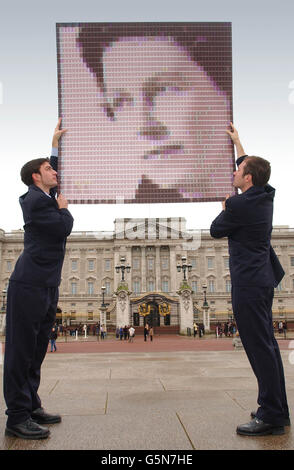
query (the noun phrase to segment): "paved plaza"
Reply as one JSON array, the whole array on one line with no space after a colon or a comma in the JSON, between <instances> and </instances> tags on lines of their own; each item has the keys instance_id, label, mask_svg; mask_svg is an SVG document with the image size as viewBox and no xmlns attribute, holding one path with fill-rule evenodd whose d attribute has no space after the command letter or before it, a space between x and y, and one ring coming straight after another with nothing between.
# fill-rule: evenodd
<instances>
[{"instance_id":1,"label":"paved plaza","mask_svg":"<svg viewBox=\"0 0 294 470\"><path fill-rule=\"evenodd\" d=\"M249 421L251 410L256 409L257 384L244 351L234 349L230 338L217 339L155 336L154 342L144 342L143 337L136 337L134 343L108 338L103 342L92 338L57 342L57 352L51 353L49 348L43 365L40 392L44 408L50 412L59 412L62 416L62 423L50 426L51 434L47 440L31 441L4 436L5 422L5 405L2 393L0 403L0 450L185 450L294 450L294 437L290 426L283 436L252 437L238 436L235 431L237 425ZM284 365L290 410L294 409L294 361L291 353L294 342L280 339L280 344Z\"/></svg>"}]
</instances>

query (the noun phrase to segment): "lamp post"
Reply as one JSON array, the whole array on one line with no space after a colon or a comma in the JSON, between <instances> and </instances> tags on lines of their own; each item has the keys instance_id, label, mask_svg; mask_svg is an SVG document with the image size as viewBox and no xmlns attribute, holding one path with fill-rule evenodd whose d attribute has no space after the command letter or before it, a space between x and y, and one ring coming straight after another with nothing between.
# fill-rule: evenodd
<instances>
[{"instance_id":1,"label":"lamp post","mask_svg":"<svg viewBox=\"0 0 294 470\"><path fill-rule=\"evenodd\" d=\"M232 321L233 320L232 313L232 307L229 307L227 308L228 312L228 321Z\"/></svg>"},{"instance_id":2,"label":"lamp post","mask_svg":"<svg viewBox=\"0 0 294 470\"><path fill-rule=\"evenodd\" d=\"M131 268L129 265L126 265L124 264L126 260L125 257L121 257L121 264L116 266L115 267L117 273L119 273L121 270L122 276L121 281L124 282L125 280L124 276L125 270L128 274L130 272Z\"/></svg>"},{"instance_id":3,"label":"lamp post","mask_svg":"<svg viewBox=\"0 0 294 470\"><path fill-rule=\"evenodd\" d=\"M102 300L101 307L103 308L108 306L110 304L106 303L105 302L104 297L105 295L106 287L104 286L101 287L102 296Z\"/></svg>"},{"instance_id":4,"label":"lamp post","mask_svg":"<svg viewBox=\"0 0 294 470\"><path fill-rule=\"evenodd\" d=\"M2 291L2 311L4 314L6 307L6 301L7 289L4 288Z\"/></svg>"},{"instance_id":5,"label":"lamp post","mask_svg":"<svg viewBox=\"0 0 294 470\"><path fill-rule=\"evenodd\" d=\"M184 256L182 256L182 265L178 264L177 267L177 271L180 272L181 272L182 269L184 275L183 278L184 281L187 281L186 272L186 271L191 272L192 268L192 266L191 264L187 264L187 258Z\"/></svg>"},{"instance_id":6,"label":"lamp post","mask_svg":"<svg viewBox=\"0 0 294 470\"><path fill-rule=\"evenodd\" d=\"M105 295L106 287L104 286L101 287L102 298L102 302L100 308L100 323L101 327L103 324L106 328L106 313L107 307L109 304L110 303L105 303Z\"/></svg>"},{"instance_id":7,"label":"lamp post","mask_svg":"<svg viewBox=\"0 0 294 470\"><path fill-rule=\"evenodd\" d=\"M2 336L5 332L6 320L6 314L5 316L6 310L6 300L7 290L5 287L2 291L2 303L0 321L0 333Z\"/></svg>"},{"instance_id":8,"label":"lamp post","mask_svg":"<svg viewBox=\"0 0 294 470\"><path fill-rule=\"evenodd\" d=\"M203 289L204 297L202 309L203 309L203 322L205 330L210 330L210 325L209 308L209 304L208 304L206 295L207 289L207 285L205 284L204 283L202 287Z\"/></svg>"}]
</instances>

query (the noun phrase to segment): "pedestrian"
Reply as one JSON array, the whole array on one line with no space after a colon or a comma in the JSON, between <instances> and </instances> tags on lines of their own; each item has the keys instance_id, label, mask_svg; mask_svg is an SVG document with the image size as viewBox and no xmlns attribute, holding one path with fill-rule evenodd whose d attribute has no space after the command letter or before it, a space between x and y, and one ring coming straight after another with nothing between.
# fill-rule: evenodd
<instances>
[{"instance_id":1,"label":"pedestrian","mask_svg":"<svg viewBox=\"0 0 294 470\"><path fill-rule=\"evenodd\" d=\"M51 159L42 158L28 161L21 170L21 179L28 187L28 191L19 199L24 219L24 249L17 261L9 282L7 295L6 336L4 363L4 395L7 407L6 435L28 439L40 439L49 437L49 429L39 425L60 422L62 418L58 415L51 415L43 409L38 392L40 381L41 366L47 351L50 333L56 318L58 295L58 287L61 281L61 272L65 254L66 239L72 231L73 219L67 208L69 203L61 193L56 199L57 181L58 142L65 130L60 130L61 120L60 118L53 134Z\"/></svg>"},{"instance_id":2,"label":"pedestrian","mask_svg":"<svg viewBox=\"0 0 294 470\"><path fill-rule=\"evenodd\" d=\"M133 326L132 325L129 329L129 342L133 342L135 335L135 330Z\"/></svg>"},{"instance_id":3,"label":"pedestrian","mask_svg":"<svg viewBox=\"0 0 294 470\"><path fill-rule=\"evenodd\" d=\"M123 327L121 326L119 330L119 335L121 341L123 338Z\"/></svg>"},{"instance_id":4,"label":"pedestrian","mask_svg":"<svg viewBox=\"0 0 294 470\"><path fill-rule=\"evenodd\" d=\"M104 325L101 325L100 330L101 340L104 340L105 336L105 332Z\"/></svg>"},{"instance_id":5,"label":"pedestrian","mask_svg":"<svg viewBox=\"0 0 294 470\"><path fill-rule=\"evenodd\" d=\"M119 327L116 327L116 334L115 332L116 336L116 340L119 340L119 334L120 330Z\"/></svg>"},{"instance_id":6,"label":"pedestrian","mask_svg":"<svg viewBox=\"0 0 294 470\"><path fill-rule=\"evenodd\" d=\"M127 340L128 338L128 328L126 324L123 329L123 332L124 340Z\"/></svg>"},{"instance_id":7,"label":"pedestrian","mask_svg":"<svg viewBox=\"0 0 294 470\"><path fill-rule=\"evenodd\" d=\"M228 237L230 260L230 269L232 289L232 306L237 326L243 346L257 379L258 387L258 410L251 413L252 420L237 427L237 434L255 436L270 434L284 434L284 425L289 424L289 413L286 394L285 381L282 361L278 344L274 335L272 319L272 308L274 289L281 281L284 275L284 271L271 245L271 239L273 208L273 202L275 191L268 183L270 175L270 163L262 158L246 156L237 131L231 122L231 128L227 132L236 147L238 158L237 162L238 168L234 173L233 186L240 189L242 193L227 198L222 204L223 210L211 224L210 232L213 238Z\"/></svg>"},{"instance_id":8,"label":"pedestrian","mask_svg":"<svg viewBox=\"0 0 294 470\"><path fill-rule=\"evenodd\" d=\"M147 322L144 326L144 341L147 341L147 339L149 332L149 326Z\"/></svg>"},{"instance_id":9,"label":"pedestrian","mask_svg":"<svg viewBox=\"0 0 294 470\"><path fill-rule=\"evenodd\" d=\"M287 323L285 320L283 323L283 329L284 337L286 340L287 328Z\"/></svg>"},{"instance_id":10,"label":"pedestrian","mask_svg":"<svg viewBox=\"0 0 294 470\"><path fill-rule=\"evenodd\" d=\"M96 331L97 339L99 342L100 332L100 323L99 321L96 325Z\"/></svg>"},{"instance_id":11,"label":"pedestrian","mask_svg":"<svg viewBox=\"0 0 294 470\"><path fill-rule=\"evenodd\" d=\"M56 329L53 327L50 333L49 340L50 338L51 348L51 352L56 351L57 349L56 345L57 333Z\"/></svg>"},{"instance_id":12,"label":"pedestrian","mask_svg":"<svg viewBox=\"0 0 294 470\"><path fill-rule=\"evenodd\" d=\"M193 326L193 330L194 338L197 336L198 328L198 326L196 322L194 322Z\"/></svg>"},{"instance_id":13,"label":"pedestrian","mask_svg":"<svg viewBox=\"0 0 294 470\"><path fill-rule=\"evenodd\" d=\"M224 333L227 338L228 335L228 322L225 322L224 327Z\"/></svg>"},{"instance_id":14,"label":"pedestrian","mask_svg":"<svg viewBox=\"0 0 294 470\"><path fill-rule=\"evenodd\" d=\"M153 341L153 337L154 331L153 332L153 327L151 324L149 331L149 335L150 341Z\"/></svg>"}]
</instances>

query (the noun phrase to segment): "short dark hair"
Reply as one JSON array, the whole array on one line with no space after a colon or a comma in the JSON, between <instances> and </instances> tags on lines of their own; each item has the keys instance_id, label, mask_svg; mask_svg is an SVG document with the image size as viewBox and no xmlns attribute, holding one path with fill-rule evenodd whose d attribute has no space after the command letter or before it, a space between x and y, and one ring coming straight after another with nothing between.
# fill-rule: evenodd
<instances>
[{"instance_id":1,"label":"short dark hair","mask_svg":"<svg viewBox=\"0 0 294 470\"><path fill-rule=\"evenodd\" d=\"M99 87L104 91L103 54L106 49L112 46L114 42L126 37L155 37L168 38L172 37L177 44L188 52L192 60L198 63L213 80L221 90L225 92L230 99L232 98L231 84L232 78L230 65L232 58L231 43L232 39L231 34L231 23L227 22L202 23L178 22L165 23L161 22L155 23L139 23L141 22L127 23L84 23L80 24L80 31L76 41L79 48L82 59L87 66L96 76Z\"/></svg>"},{"instance_id":2,"label":"short dark hair","mask_svg":"<svg viewBox=\"0 0 294 470\"><path fill-rule=\"evenodd\" d=\"M270 162L260 157L254 156L249 156L245 158L246 165L244 166L243 175L251 174L252 178L252 182L254 186L265 186L269 180L271 173L271 169Z\"/></svg>"},{"instance_id":3,"label":"short dark hair","mask_svg":"<svg viewBox=\"0 0 294 470\"><path fill-rule=\"evenodd\" d=\"M32 178L32 174L35 173L40 173L40 166L46 162L49 162L49 158L39 158L30 161L25 164L22 168L20 173L22 182L26 185L28 186L34 184L34 182Z\"/></svg>"}]
</instances>

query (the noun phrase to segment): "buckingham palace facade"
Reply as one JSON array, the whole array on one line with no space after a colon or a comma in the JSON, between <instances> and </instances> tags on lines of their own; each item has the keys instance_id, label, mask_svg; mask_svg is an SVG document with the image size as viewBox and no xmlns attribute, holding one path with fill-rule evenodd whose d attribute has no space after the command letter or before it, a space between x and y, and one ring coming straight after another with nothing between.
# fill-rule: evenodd
<instances>
[{"instance_id":1,"label":"buckingham palace facade","mask_svg":"<svg viewBox=\"0 0 294 470\"><path fill-rule=\"evenodd\" d=\"M208 230L186 230L186 220L180 217L161 219L115 219L114 230L110 232L73 232L68 239L65 259L63 267L57 321L70 326L78 323L89 324L102 323L111 331L117 327L131 324L140 329L146 321L152 324L158 332L187 334L194 322L203 323L206 329L213 329L217 323L233 320L229 266L228 243L226 238L214 240ZM281 283L275 290L273 310L273 319L287 321L288 327L294 326L294 229L284 226L273 227L272 244L284 268L286 274ZM1 304L2 319L5 313L6 291L10 275L15 263L23 248L23 230L8 232L0 231L0 283L2 295Z\"/></svg>"}]
</instances>

